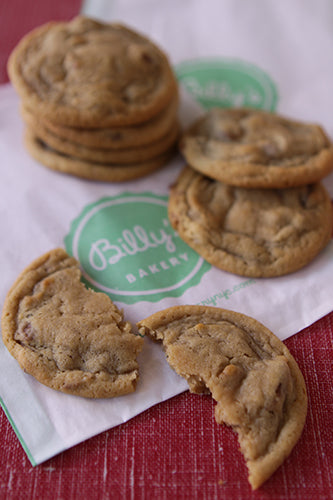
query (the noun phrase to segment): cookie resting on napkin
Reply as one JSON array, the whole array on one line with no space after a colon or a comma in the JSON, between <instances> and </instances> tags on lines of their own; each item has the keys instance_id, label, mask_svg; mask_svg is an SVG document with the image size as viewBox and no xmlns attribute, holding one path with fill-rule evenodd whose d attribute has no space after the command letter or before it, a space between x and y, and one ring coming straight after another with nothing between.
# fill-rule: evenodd
<instances>
[{"instance_id":1,"label":"cookie resting on napkin","mask_svg":"<svg viewBox=\"0 0 333 500\"><path fill-rule=\"evenodd\" d=\"M225 423L233 428L238 434L239 443L249 471L249 481L253 489L257 488L272 475L290 453L300 436L304 426L307 410L307 395L303 377L296 362L286 347L275 335L259 322L243 314L218 308L202 306L175 306L152 315L138 323L140 333L162 342L168 362L173 369L187 380L191 393L210 393L217 402L215 409L215 419L220 424Z\"/></svg>"},{"instance_id":2,"label":"cookie resting on napkin","mask_svg":"<svg viewBox=\"0 0 333 500\"><path fill-rule=\"evenodd\" d=\"M59 248L51 251L32 262L19 276L7 295L3 309L1 322L3 339L5 345L24 371L33 376L41 383L53 389L74 395L92 398L109 398L133 392L136 388L138 377L138 365L136 357L143 347L143 338L132 333L131 324L123 320L123 315L107 295L86 288L80 280L81 274L78 263L75 259L68 256L64 250Z\"/></svg>"}]
</instances>

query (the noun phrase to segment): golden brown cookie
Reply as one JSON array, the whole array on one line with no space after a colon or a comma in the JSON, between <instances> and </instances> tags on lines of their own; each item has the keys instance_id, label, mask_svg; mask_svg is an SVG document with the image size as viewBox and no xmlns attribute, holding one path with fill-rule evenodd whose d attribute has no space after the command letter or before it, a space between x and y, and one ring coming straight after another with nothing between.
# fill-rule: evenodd
<instances>
[{"instance_id":1,"label":"golden brown cookie","mask_svg":"<svg viewBox=\"0 0 333 500\"><path fill-rule=\"evenodd\" d=\"M185 167L172 187L170 192L168 212L171 224L183 240L209 262L220 269L243 276L256 277L275 277L296 271L311 262L330 240L332 232L332 211L330 197L321 183L287 189L249 189L234 187L212 179L201 174L189 167Z\"/></svg>"},{"instance_id":2,"label":"golden brown cookie","mask_svg":"<svg viewBox=\"0 0 333 500\"><path fill-rule=\"evenodd\" d=\"M130 393L135 390L138 378L138 365L136 358L142 347L143 339L132 333L131 324L123 320L123 315L107 295L88 290L80 280L81 274L77 260L69 257L63 249L55 249L42 256L29 265L19 276L7 295L2 314L2 334L5 345L24 371L35 377L41 383L56 390L75 395L91 398L108 398Z\"/></svg>"},{"instance_id":3,"label":"golden brown cookie","mask_svg":"<svg viewBox=\"0 0 333 500\"><path fill-rule=\"evenodd\" d=\"M253 489L257 488L270 477L289 455L302 433L307 413L307 400L306 389L301 372L296 362L286 347L271 331L254 319L239 313L217 308L201 306L176 306L156 313L138 323L139 332L162 342L169 364L176 372L187 380L191 392L200 393L210 392L216 401L215 414L216 421L220 424L225 423L237 432L241 451L245 458L249 473L249 481Z\"/></svg>"},{"instance_id":4,"label":"golden brown cookie","mask_svg":"<svg viewBox=\"0 0 333 500\"><path fill-rule=\"evenodd\" d=\"M11 81L27 107L33 110L35 114L51 121L69 127L90 127L94 128L130 125L147 120L158 114L176 93L176 81L166 55L151 41L127 27L117 24L106 24L79 15L70 22L50 22L30 32L20 41L9 58L8 69Z\"/></svg>"},{"instance_id":5,"label":"golden brown cookie","mask_svg":"<svg viewBox=\"0 0 333 500\"><path fill-rule=\"evenodd\" d=\"M58 152L74 158L91 162L105 164L109 163L122 165L123 164L129 164L140 163L151 160L167 152L172 148L175 149L180 133L180 127L179 123L175 123L171 129L167 133L167 134L157 141L143 146L139 146L132 148L117 149L91 148L71 141L58 136L52 132L39 121L37 117L30 115L29 119L26 115L25 120L31 132L52 149Z\"/></svg>"},{"instance_id":6,"label":"golden brown cookie","mask_svg":"<svg viewBox=\"0 0 333 500\"><path fill-rule=\"evenodd\" d=\"M35 116L32 110L22 107L22 114L26 122L32 121L40 123L51 132L58 136L77 144L83 145L89 148L114 149L121 149L145 146L160 140L178 123L178 96L172 98L171 102L157 115L150 120L131 126L124 127L102 128L93 129L89 128L77 128L62 126L56 124L46 118L41 120Z\"/></svg>"},{"instance_id":7,"label":"golden brown cookie","mask_svg":"<svg viewBox=\"0 0 333 500\"><path fill-rule=\"evenodd\" d=\"M27 130L25 136L25 146L32 157L40 163L49 168L60 172L78 177L91 180L109 182L123 182L143 177L166 165L175 153L174 148L150 160L143 162L136 162L132 164L114 164L110 163L106 164L96 163L82 160L63 154L57 152L49 147Z\"/></svg>"},{"instance_id":8,"label":"golden brown cookie","mask_svg":"<svg viewBox=\"0 0 333 500\"><path fill-rule=\"evenodd\" d=\"M180 148L189 165L208 176L234 186L253 188L282 188L303 185L317 182L333 170L333 147L328 137L320 126L290 120L273 113L251 109L216 109L211 110L204 116L194 123L185 133L181 141Z\"/></svg>"}]
</instances>

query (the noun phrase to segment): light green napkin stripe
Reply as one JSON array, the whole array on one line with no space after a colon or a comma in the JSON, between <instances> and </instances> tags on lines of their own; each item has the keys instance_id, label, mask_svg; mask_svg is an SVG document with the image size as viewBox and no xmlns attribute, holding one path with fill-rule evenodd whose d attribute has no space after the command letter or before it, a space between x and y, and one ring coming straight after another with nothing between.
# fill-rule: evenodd
<instances>
[{"instance_id":1,"label":"light green napkin stripe","mask_svg":"<svg viewBox=\"0 0 333 500\"><path fill-rule=\"evenodd\" d=\"M0 398L0 404L13 429L21 444L30 461L33 466L37 465L29 449L21 435L16 426L14 421L11 416L6 406L1 397Z\"/></svg>"}]
</instances>

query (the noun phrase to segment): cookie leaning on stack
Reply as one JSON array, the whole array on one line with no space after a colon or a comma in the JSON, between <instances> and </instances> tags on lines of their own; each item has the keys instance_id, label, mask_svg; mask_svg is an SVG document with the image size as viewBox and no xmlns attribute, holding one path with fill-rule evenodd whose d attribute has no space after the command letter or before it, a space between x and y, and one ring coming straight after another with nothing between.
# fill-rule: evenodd
<instances>
[{"instance_id":1,"label":"cookie leaning on stack","mask_svg":"<svg viewBox=\"0 0 333 500\"><path fill-rule=\"evenodd\" d=\"M333 170L333 146L322 128L317 125L294 121L269 112L243 108L229 109L217 109L210 110L207 114L192 125L184 134L181 141L181 149L186 159L191 166L205 175L233 186L249 188L282 188L293 187L317 182Z\"/></svg>"},{"instance_id":2,"label":"cookie leaning on stack","mask_svg":"<svg viewBox=\"0 0 333 500\"><path fill-rule=\"evenodd\" d=\"M167 57L154 43L141 35L119 24L105 24L80 16L69 22L51 22L36 29L24 37L11 54L8 65L10 78L22 100L22 114L27 126L25 143L32 156L50 168L74 175L96 180L123 181L139 177L155 170L165 164L175 151L179 133L178 113L178 87Z\"/></svg>"},{"instance_id":3,"label":"cookie leaning on stack","mask_svg":"<svg viewBox=\"0 0 333 500\"><path fill-rule=\"evenodd\" d=\"M169 216L171 223L185 241L210 263L226 271L245 276L258 277L270 277L283 275L297 270L309 263L328 243L332 234L332 211L330 197L319 181L333 169L333 148L327 136L319 126L291 121L272 113L247 109L213 109L191 126L181 139L180 148L189 165L182 172L171 190L169 204Z\"/></svg>"}]
</instances>

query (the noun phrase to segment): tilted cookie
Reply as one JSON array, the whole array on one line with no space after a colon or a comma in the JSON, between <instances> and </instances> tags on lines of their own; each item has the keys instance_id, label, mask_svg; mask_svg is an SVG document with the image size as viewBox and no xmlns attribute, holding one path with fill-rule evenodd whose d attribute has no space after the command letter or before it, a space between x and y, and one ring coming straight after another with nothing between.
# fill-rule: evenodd
<instances>
[{"instance_id":1,"label":"tilted cookie","mask_svg":"<svg viewBox=\"0 0 333 500\"><path fill-rule=\"evenodd\" d=\"M164 153L146 161L129 164L105 163L105 164L82 160L71 156L60 153L47 146L44 142L37 138L30 130L26 130L24 140L25 147L32 157L40 163L49 168L56 171L81 178L91 180L107 182L123 182L140 178L153 172L166 165L175 153L175 148L172 148Z\"/></svg>"},{"instance_id":2,"label":"tilted cookie","mask_svg":"<svg viewBox=\"0 0 333 500\"><path fill-rule=\"evenodd\" d=\"M329 195L321 183L287 189L249 189L230 186L203 175L189 167L185 167L170 190L168 211L170 222L183 240L209 262L220 269L239 275L253 277L275 277L296 271L311 262L330 240L332 233L332 209Z\"/></svg>"},{"instance_id":3,"label":"tilted cookie","mask_svg":"<svg viewBox=\"0 0 333 500\"><path fill-rule=\"evenodd\" d=\"M127 27L117 24L106 24L79 15L70 22L50 22L30 32L20 41L9 58L8 70L11 81L27 107L33 110L36 115L65 126L95 128L134 124L150 119L161 111L175 94L177 86L175 78L166 55L151 41Z\"/></svg>"},{"instance_id":4,"label":"tilted cookie","mask_svg":"<svg viewBox=\"0 0 333 500\"><path fill-rule=\"evenodd\" d=\"M189 165L208 176L234 186L252 188L282 188L303 185L319 181L333 170L333 146L321 126L289 120L274 113L252 109L224 109L214 108L194 123L185 133L180 143L181 150Z\"/></svg>"},{"instance_id":5,"label":"tilted cookie","mask_svg":"<svg viewBox=\"0 0 333 500\"><path fill-rule=\"evenodd\" d=\"M138 364L136 358L142 347L143 339L132 333L131 324L123 320L123 315L107 295L90 290L80 281L81 275L78 263L75 259L68 256L64 250L59 248L40 257L28 266L19 276L7 295L3 309L1 323L3 340L10 353L18 362L22 369L50 388L70 394L91 398L108 398L130 393L135 390L138 378Z\"/></svg>"},{"instance_id":6,"label":"tilted cookie","mask_svg":"<svg viewBox=\"0 0 333 500\"><path fill-rule=\"evenodd\" d=\"M284 344L270 331L256 320L242 314L222 309L202 306L176 306L156 313L138 323L139 332L156 340L162 341L168 362L176 372L187 380L191 392L200 394L208 391L217 402L215 409L215 419L220 424L224 423L230 426L237 432L241 451L245 458L249 473L249 482L255 490L274 473L290 453L301 435L304 426L307 410L307 400L306 389L301 372L296 362Z\"/></svg>"}]
</instances>

